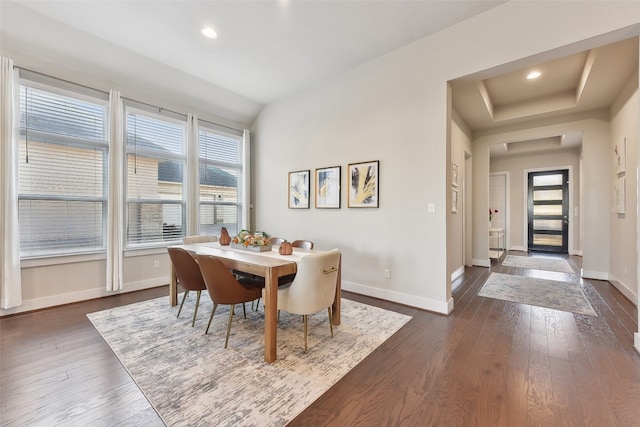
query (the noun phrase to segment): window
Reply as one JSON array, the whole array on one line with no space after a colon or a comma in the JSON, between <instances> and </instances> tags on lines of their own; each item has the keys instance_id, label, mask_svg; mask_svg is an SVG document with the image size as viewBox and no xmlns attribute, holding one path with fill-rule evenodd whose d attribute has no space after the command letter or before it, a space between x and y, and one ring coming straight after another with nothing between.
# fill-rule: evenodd
<instances>
[{"instance_id":1,"label":"window","mask_svg":"<svg viewBox=\"0 0 640 427\"><path fill-rule=\"evenodd\" d=\"M242 207L240 194L242 171L241 157L242 151L242 142L240 136L227 134L214 129L205 122L199 121L199 216L200 220L199 231L200 235L208 235L219 234L221 227L226 227L231 235L236 234L239 230L239 222Z\"/></svg>"},{"instance_id":2,"label":"window","mask_svg":"<svg viewBox=\"0 0 640 427\"><path fill-rule=\"evenodd\" d=\"M179 120L166 115L154 114L128 106L126 106L126 171L127 217L126 246L130 248L176 241L185 235L185 195L183 178L186 161L185 149L186 131L186 120Z\"/></svg>"},{"instance_id":3,"label":"window","mask_svg":"<svg viewBox=\"0 0 640 427\"><path fill-rule=\"evenodd\" d=\"M25 258L101 251L105 249L107 198L108 133L107 128L108 104L106 94L101 98L22 79L20 90L20 119L18 205L21 257Z\"/></svg>"}]
</instances>

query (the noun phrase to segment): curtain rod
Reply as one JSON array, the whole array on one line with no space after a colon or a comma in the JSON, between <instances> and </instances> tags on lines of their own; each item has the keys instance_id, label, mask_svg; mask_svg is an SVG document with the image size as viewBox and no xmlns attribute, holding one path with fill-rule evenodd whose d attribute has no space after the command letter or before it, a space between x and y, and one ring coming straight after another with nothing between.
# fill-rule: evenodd
<instances>
[{"instance_id":1,"label":"curtain rod","mask_svg":"<svg viewBox=\"0 0 640 427\"><path fill-rule=\"evenodd\" d=\"M74 85L90 90L98 92L109 95L109 92L81 84L33 70L18 66L14 64L13 68L31 73L44 77L61 81L68 84ZM178 112L165 108L157 106L144 102L126 97L122 97L122 99L133 102L141 104L156 109L161 112L162 111L166 111L186 118L187 114L182 113ZM241 129L213 122L207 120L201 119L202 120L215 125L221 127L235 131L243 132L243 129Z\"/></svg>"},{"instance_id":2,"label":"curtain rod","mask_svg":"<svg viewBox=\"0 0 640 427\"><path fill-rule=\"evenodd\" d=\"M108 95L109 92L74 82L58 77L53 76L40 72L29 69L15 65L14 64L14 69L20 70L35 74L46 78L58 80L63 82L69 84L77 86L93 91L102 93Z\"/></svg>"}]
</instances>

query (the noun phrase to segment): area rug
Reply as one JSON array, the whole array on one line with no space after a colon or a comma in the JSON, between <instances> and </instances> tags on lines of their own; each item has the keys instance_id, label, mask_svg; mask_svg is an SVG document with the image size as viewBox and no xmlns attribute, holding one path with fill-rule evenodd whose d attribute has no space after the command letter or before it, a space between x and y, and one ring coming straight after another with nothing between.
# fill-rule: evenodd
<instances>
[{"instance_id":1,"label":"area rug","mask_svg":"<svg viewBox=\"0 0 640 427\"><path fill-rule=\"evenodd\" d=\"M545 270L569 273L574 273L574 272L566 260L558 258L531 256L521 256L507 255L501 264L504 266L521 268Z\"/></svg>"},{"instance_id":2,"label":"area rug","mask_svg":"<svg viewBox=\"0 0 640 427\"><path fill-rule=\"evenodd\" d=\"M265 363L263 357L264 312L261 308L254 312L247 304L247 320L242 317L242 307L236 306L228 348L224 350L224 344L229 306L219 306L208 334L203 335L213 305L205 291L202 296L195 327L190 327L196 296L188 296L180 318L176 319L178 307L170 307L165 297L94 313L86 315L109 345L167 426L284 426L410 320L410 316L343 299L341 325L334 327L334 339L330 335L327 312L323 311L308 318L308 353L304 355L304 346L302 317L281 312L278 328L278 360L272 364Z\"/></svg>"},{"instance_id":3,"label":"area rug","mask_svg":"<svg viewBox=\"0 0 640 427\"><path fill-rule=\"evenodd\" d=\"M491 273L478 295L491 298L537 306L593 316L598 316L587 299L581 287L578 283L526 277L497 273Z\"/></svg>"}]
</instances>

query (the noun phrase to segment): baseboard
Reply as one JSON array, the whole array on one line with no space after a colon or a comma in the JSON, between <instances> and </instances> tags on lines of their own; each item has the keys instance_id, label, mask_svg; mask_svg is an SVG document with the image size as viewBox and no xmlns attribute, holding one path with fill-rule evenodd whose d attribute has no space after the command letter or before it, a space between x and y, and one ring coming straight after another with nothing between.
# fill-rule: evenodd
<instances>
[{"instance_id":1,"label":"baseboard","mask_svg":"<svg viewBox=\"0 0 640 427\"><path fill-rule=\"evenodd\" d=\"M0 317L15 314L57 306L120 294L161 286L167 285L168 281L168 277L160 277L142 281L127 283L122 290L116 291L107 291L104 287L84 290L80 291L27 300L23 300L23 302L20 306L7 309L0 310Z\"/></svg>"},{"instance_id":2,"label":"baseboard","mask_svg":"<svg viewBox=\"0 0 640 427\"><path fill-rule=\"evenodd\" d=\"M439 301L428 298L416 297L416 296L383 289L376 288L369 286L346 281L342 281L342 289L346 291L352 292L397 303L438 313L448 315L453 309L453 300L446 301Z\"/></svg>"},{"instance_id":3,"label":"baseboard","mask_svg":"<svg viewBox=\"0 0 640 427\"><path fill-rule=\"evenodd\" d=\"M491 264L489 259L484 260L482 259L472 259L472 264L473 266L486 267L488 268L491 267Z\"/></svg>"},{"instance_id":4,"label":"baseboard","mask_svg":"<svg viewBox=\"0 0 640 427\"><path fill-rule=\"evenodd\" d=\"M637 307L638 305L638 295L631 289L619 280L618 280L616 276L609 274L608 277L608 281L619 291Z\"/></svg>"},{"instance_id":5,"label":"baseboard","mask_svg":"<svg viewBox=\"0 0 640 427\"><path fill-rule=\"evenodd\" d=\"M453 272L450 279L452 282L454 281L463 274L464 274L465 268L464 266L461 266Z\"/></svg>"},{"instance_id":6,"label":"baseboard","mask_svg":"<svg viewBox=\"0 0 640 427\"><path fill-rule=\"evenodd\" d=\"M526 252L529 250L525 247L521 246L512 246L507 250L513 251Z\"/></svg>"},{"instance_id":7,"label":"baseboard","mask_svg":"<svg viewBox=\"0 0 640 427\"><path fill-rule=\"evenodd\" d=\"M606 272L594 271L581 269L581 276L582 278L599 280L603 280L608 281L609 279L609 274Z\"/></svg>"},{"instance_id":8,"label":"baseboard","mask_svg":"<svg viewBox=\"0 0 640 427\"><path fill-rule=\"evenodd\" d=\"M634 347L636 351L640 354L640 333L634 333Z\"/></svg>"}]
</instances>

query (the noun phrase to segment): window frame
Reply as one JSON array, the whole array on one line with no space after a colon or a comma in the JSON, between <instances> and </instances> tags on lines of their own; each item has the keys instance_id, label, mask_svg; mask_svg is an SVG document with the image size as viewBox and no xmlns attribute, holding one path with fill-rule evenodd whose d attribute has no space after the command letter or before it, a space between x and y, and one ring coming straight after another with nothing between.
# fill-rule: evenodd
<instances>
[{"instance_id":1,"label":"window frame","mask_svg":"<svg viewBox=\"0 0 640 427\"><path fill-rule=\"evenodd\" d=\"M236 226L238 233L243 227L243 213L245 208L244 197L244 184L245 174L244 153L245 149L242 131L232 132L228 130L222 130L221 127L213 123L200 119L198 122L198 138L197 167L198 174L197 183L197 201L194 207L198 212L197 230L200 235L202 226L201 211L203 206L236 206ZM218 167L222 169L230 169L237 170L237 201L233 202L203 201L200 192L202 184L200 184L200 165L204 165L203 171L208 166ZM237 156L238 162L234 163L221 160L211 160L200 156L200 135L203 130L210 133L226 138L236 139L238 143L237 150Z\"/></svg>"},{"instance_id":2,"label":"window frame","mask_svg":"<svg viewBox=\"0 0 640 427\"><path fill-rule=\"evenodd\" d=\"M146 249L163 248L172 244L181 243L182 237L186 235L186 225L189 206L187 201L188 185L184 171L187 167L187 125L186 116L164 110L151 107L132 100L125 100L123 111L123 182L123 221L123 239L125 251L138 251ZM160 160L175 161L181 161L183 170L181 185L182 189L182 196L180 200L156 198L129 198L129 173L128 158L130 154L143 156ZM128 237L130 224L129 217L129 209L130 203L164 205L181 205L181 233L176 239L139 242L130 242ZM128 142L128 114L132 111L136 114L156 120L164 121L182 126L182 147L181 154L173 153L169 150L161 155L158 150L151 150L137 147L131 152Z\"/></svg>"},{"instance_id":3,"label":"window frame","mask_svg":"<svg viewBox=\"0 0 640 427\"><path fill-rule=\"evenodd\" d=\"M102 197L82 196L72 196L45 194L26 194L19 192L20 184L18 176L18 206L22 201L83 202L101 203L101 246L90 248L75 247L70 250L48 247L43 251L23 251L24 245L20 244L20 260L33 263L40 259L65 259L90 256L106 252L107 243L109 162L109 121L110 107L107 93L65 81L31 72L20 70L19 85L21 94L24 87L26 97L30 88L36 90L97 105L103 108L102 114L104 133L104 139L98 140L54 133L49 133L38 130L29 130L25 120L25 127L21 125L23 110L21 101L19 114L20 118L18 143L17 151L27 140L27 131L32 140L48 146L56 146L71 147L102 152ZM20 165L18 165L18 174L20 174Z\"/></svg>"}]
</instances>

